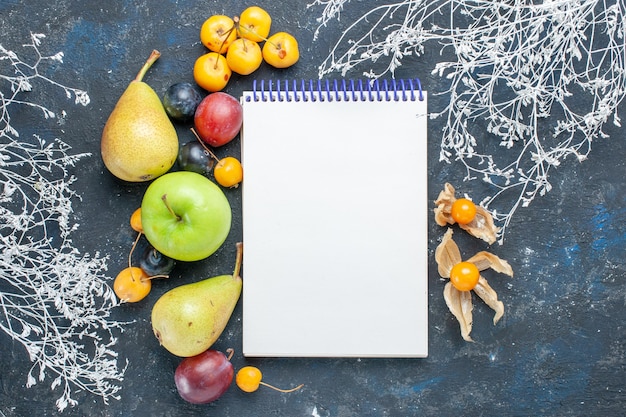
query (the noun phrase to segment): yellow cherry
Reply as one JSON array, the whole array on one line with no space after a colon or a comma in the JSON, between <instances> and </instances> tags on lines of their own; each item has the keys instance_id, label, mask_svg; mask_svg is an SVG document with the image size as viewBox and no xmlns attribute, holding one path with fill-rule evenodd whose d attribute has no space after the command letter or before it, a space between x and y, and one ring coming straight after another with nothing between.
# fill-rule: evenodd
<instances>
[{"instance_id":1,"label":"yellow cherry","mask_svg":"<svg viewBox=\"0 0 626 417\"><path fill-rule=\"evenodd\" d=\"M250 74L260 67L263 60L261 49L257 42L249 40L245 38L237 38L230 46L226 55L226 60L228 65L231 69L234 72L241 75L248 75Z\"/></svg>"},{"instance_id":2,"label":"yellow cherry","mask_svg":"<svg viewBox=\"0 0 626 417\"><path fill-rule=\"evenodd\" d=\"M226 58L222 55L216 52L210 52L199 57L194 64L193 73L196 83L201 87L210 92L214 92L221 91L228 83L232 74L232 72L226 61Z\"/></svg>"},{"instance_id":3,"label":"yellow cherry","mask_svg":"<svg viewBox=\"0 0 626 417\"><path fill-rule=\"evenodd\" d=\"M200 36L201 41L210 51L224 53L228 50L229 45L237 38L237 33L234 29L234 20L225 15L213 15L206 20L201 27Z\"/></svg>"},{"instance_id":4,"label":"yellow cherry","mask_svg":"<svg viewBox=\"0 0 626 417\"><path fill-rule=\"evenodd\" d=\"M299 54L298 43L294 36L285 32L278 32L267 39L262 50L263 57L267 63L277 68L286 68L295 64L299 59Z\"/></svg>"},{"instance_id":5,"label":"yellow cherry","mask_svg":"<svg viewBox=\"0 0 626 417\"><path fill-rule=\"evenodd\" d=\"M257 6L251 6L244 10L239 17L238 32L240 37L248 39L256 42L260 42L267 39L269 34L272 20L268 12Z\"/></svg>"}]
</instances>

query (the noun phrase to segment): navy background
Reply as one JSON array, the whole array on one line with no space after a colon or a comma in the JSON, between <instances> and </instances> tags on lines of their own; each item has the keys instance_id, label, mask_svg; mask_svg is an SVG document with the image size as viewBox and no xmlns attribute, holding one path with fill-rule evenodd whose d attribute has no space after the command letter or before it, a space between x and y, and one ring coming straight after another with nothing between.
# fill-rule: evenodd
<instances>
[{"instance_id":1,"label":"navy background","mask_svg":"<svg viewBox=\"0 0 626 417\"><path fill-rule=\"evenodd\" d=\"M263 388L249 395L234 387L215 403L199 406L186 403L176 393L172 375L179 360L160 348L150 329L150 305L171 286L232 271L236 242L241 240L241 200L239 190L226 190L234 215L233 229L225 245L213 256L202 262L178 266L169 282L157 282L147 300L115 310L119 320L132 320L116 346L122 360L129 359L120 400L104 405L100 398L81 393L74 395L80 404L62 413L68 416L242 416L337 417L482 415L541 416L623 415L626 403L624 304L626 300L624 256L626 249L625 131L607 124L608 139L595 141L589 159L581 164L569 158L551 175L552 191L516 213L502 246L495 245L491 250L510 262L515 272L514 279L494 274L488 278L506 306L505 316L493 327L491 310L479 301L475 301L473 343L464 342L442 296L444 282L437 273L433 253L445 229L436 226L429 211L429 311L429 358L423 359L246 359L236 354L232 361L236 369L248 363L260 367L268 382L283 386L306 384L298 393L282 394ZM128 226L128 217L139 204L146 184L129 185L117 181L106 171L99 156L100 133L111 109L153 48L163 54L144 79L161 95L171 83L193 80L191 69L196 58L206 50L199 42L199 27L212 13L235 15L252 3L240 1L143 0L75 1L3 0L0 6L0 30L4 47L18 50L32 32L46 34L41 50L48 53L65 52L64 63L48 74L61 83L87 91L92 102L85 107L73 104L57 91L34 91L52 110L68 112L62 123L14 115L22 137L34 133L67 141L75 152L93 153L73 170L79 179L74 187L83 198L74 204L79 229L74 235L74 244L83 252L108 254L110 276L123 267L135 234ZM297 65L279 72L266 66L250 77L234 77L225 91L237 97L252 85L253 78L317 78L317 69L341 29L351 21L350 11L322 31L321 40L312 40L321 8L306 8L306 2L257 1L273 16L273 31L284 30L293 33L300 43L301 58ZM23 348L0 334L0 416L57 415L54 403L60 393L51 392L47 383L26 389L26 374L31 364ZM470 194L475 184L461 183L464 173L458 165L438 162L438 150L443 120L429 121L429 201L434 201L445 181ZM439 51L427 50L425 56L406 61L397 73L398 78L419 76L428 92L440 91L442 80L429 74L439 58ZM226 330L213 348L224 350L241 346L241 302ZM466 256L487 248L483 243L456 232L455 237ZM239 155L238 140L218 150L218 155ZM320 137L318 157L333 151L333 144ZM187 126L178 126L181 141L192 140ZM381 144L381 167L393 158ZM431 106L437 107L446 98L432 95Z\"/></svg>"}]
</instances>

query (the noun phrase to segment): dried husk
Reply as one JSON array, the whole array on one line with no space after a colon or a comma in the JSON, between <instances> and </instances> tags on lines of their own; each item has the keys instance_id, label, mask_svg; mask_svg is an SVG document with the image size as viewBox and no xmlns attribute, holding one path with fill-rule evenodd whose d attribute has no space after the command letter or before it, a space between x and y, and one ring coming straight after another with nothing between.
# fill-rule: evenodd
<instances>
[{"instance_id":1,"label":"dried husk","mask_svg":"<svg viewBox=\"0 0 626 417\"><path fill-rule=\"evenodd\" d=\"M473 263L480 270L478 271L483 271L490 268L497 272L506 274L512 277L513 276L513 272L512 268L508 262L489 252L485 251L481 251L470 258L466 261Z\"/></svg>"},{"instance_id":2,"label":"dried husk","mask_svg":"<svg viewBox=\"0 0 626 417\"><path fill-rule=\"evenodd\" d=\"M464 340L473 341L470 335L473 322L472 315L473 305L471 291L459 291L449 281L444 288L444 299L450 311L459 322L461 334ZM449 227L435 251L435 259L437 263L439 274L444 278L449 278L452 267L462 261L460 250L452 238L453 232ZM492 269L497 272L513 276L513 271L509 263L496 255L486 251L481 251L467 260L475 265L481 271ZM504 305L498 298L497 294L489 284L487 280L481 275L477 284L473 291L495 312L493 320L494 325L500 320L504 313Z\"/></svg>"},{"instance_id":3,"label":"dried husk","mask_svg":"<svg viewBox=\"0 0 626 417\"><path fill-rule=\"evenodd\" d=\"M440 276L444 278L449 278L452 267L456 264L462 261L460 251L456 243L452 239L453 230L449 227L447 231L444 235L441 242L436 249L435 254L435 259L437 263Z\"/></svg>"},{"instance_id":4,"label":"dried husk","mask_svg":"<svg viewBox=\"0 0 626 417\"><path fill-rule=\"evenodd\" d=\"M491 288L486 279L480 276L479 281L473 291L495 312L493 320L494 326L500 319L504 313L504 304L500 301L498 299L497 293Z\"/></svg>"},{"instance_id":5,"label":"dried husk","mask_svg":"<svg viewBox=\"0 0 626 417\"><path fill-rule=\"evenodd\" d=\"M472 314L473 306L471 292L469 291L458 291L449 281L444 288L444 299L450 311L455 317L459 323L461 334L464 340L470 342L474 341L470 336L472 328L473 322Z\"/></svg>"},{"instance_id":6,"label":"dried husk","mask_svg":"<svg viewBox=\"0 0 626 417\"><path fill-rule=\"evenodd\" d=\"M471 234L473 236L483 240L490 244L496 242L499 229L494 223L492 215L485 209L479 205L476 205L476 216L470 223L464 224L459 224L459 227ZM435 202L436 206L434 210L435 220L438 225L442 226L455 224L456 222L451 216L452 204L456 201L455 188L447 182Z\"/></svg>"}]
</instances>

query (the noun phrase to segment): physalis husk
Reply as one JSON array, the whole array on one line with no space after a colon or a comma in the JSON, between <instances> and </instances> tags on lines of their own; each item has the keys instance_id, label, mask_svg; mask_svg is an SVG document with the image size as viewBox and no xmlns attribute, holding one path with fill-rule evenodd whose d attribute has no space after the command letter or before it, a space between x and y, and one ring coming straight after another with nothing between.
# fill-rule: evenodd
<instances>
[{"instance_id":1,"label":"physalis husk","mask_svg":"<svg viewBox=\"0 0 626 417\"><path fill-rule=\"evenodd\" d=\"M458 223L460 227L472 235L491 244L495 242L499 228L495 225L491 214L485 209L479 205L475 205L476 212L473 219L466 223L456 222L452 215L453 206L456 200L455 191L454 187L447 182L435 202L436 207L434 211L436 223L441 226Z\"/></svg>"},{"instance_id":2,"label":"physalis husk","mask_svg":"<svg viewBox=\"0 0 626 417\"><path fill-rule=\"evenodd\" d=\"M472 313L473 307L471 291L476 293L487 305L495 311L493 320L494 326L504 314L504 304L498 300L497 294L490 286L485 278L481 274L475 287L470 291L458 291L449 280L446 284L443 293L446 304L451 312L459 322L461 334L464 340L473 341L470 336L473 322ZM450 273L453 267L462 261L461 255L458 246L452 239L453 230L449 228L443 237L435 252L435 259L437 263L439 274L444 278L450 278ZM465 261L475 265L480 272L490 268L497 272L513 277L513 271L508 262L489 252L482 251Z\"/></svg>"}]
</instances>

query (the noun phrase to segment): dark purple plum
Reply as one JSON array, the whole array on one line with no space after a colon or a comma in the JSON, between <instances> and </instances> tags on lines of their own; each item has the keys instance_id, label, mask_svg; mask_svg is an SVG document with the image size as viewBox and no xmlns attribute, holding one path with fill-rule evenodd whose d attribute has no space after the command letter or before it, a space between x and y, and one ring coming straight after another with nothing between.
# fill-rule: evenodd
<instances>
[{"instance_id":1,"label":"dark purple plum","mask_svg":"<svg viewBox=\"0 0 626 417\"><path fill-rule=\"evenodd\" d=\"M176 368L174 376L175 382L179 395L185 400L191 403L198 404L205 404L216 400L222 396L228 389L232 382L234 374L233 366L229 359L220 351L210 349L195 356L184 358Z\"/></svg>"},{"instance_id":2,"label":"dark purple plum","mask_svg":"<svg viewBox=\"0 0 626 417\"><path fill-rule=\"evenodd\" d=\"M185 122L189 121L194 117L196 109L203 98L199 91L190 83L184 82L171 85L164 94L162 102L166 112L170 118L180 122Z\"/></svg>"},{"instance_id":3,"label":"dark purple plum","mask_svg":"<svg viewBox=\"0 0 626 417\"><path fill-rule=\"evenodd\" d=\"M173 269L176 263L175 260L164 255L158 251L153 246L149 245L142 254L139 264L141 269L150 277L160 275L168 275Z\"/></svg>"},{"instance_id":4,"label":"dark purple plum","mask_svg":"<svg viewBox=\"0 0 626 417\"><path fill-rule=\"evenodd\" d=\"M190 171L198 173L202 175L206 175L210 173L214 164L214 160L199 141L192 141L182 145L179 150L177 160L179 168L185 171Z\"/></svg>"}]
</instances>

